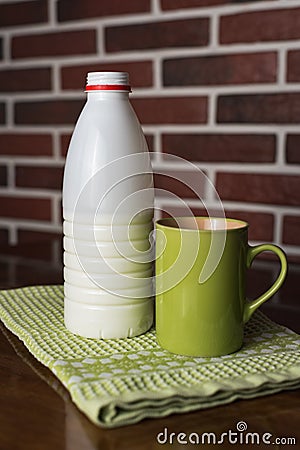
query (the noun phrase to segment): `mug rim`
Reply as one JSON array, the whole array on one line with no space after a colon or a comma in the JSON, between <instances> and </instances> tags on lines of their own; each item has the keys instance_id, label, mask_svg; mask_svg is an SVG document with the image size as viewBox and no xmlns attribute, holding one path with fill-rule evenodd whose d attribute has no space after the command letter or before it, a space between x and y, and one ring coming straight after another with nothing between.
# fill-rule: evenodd
<instances>
[{"instance_id":1,"label":"mug rim","mask_svg":"<svg viewBox=\"0 0 300 450\"><path fill-rule=\"evenodd\" d=\"M235 232L247 229L249 225L246 221L239 219L235 219L228 217L220 217L198 216L175 216L171 217L158 219L155 223L157 226L171 230L176 230L180 231L208 233L215 232ZM200 221L198 220L207 221L225 221L227 225L229 223L237 226L230 227L215 228L190 228L187 226L182 226L179 224L176 226L167 223L172 222L179 220L193 220Z\"/></svg>"}]
</instances>

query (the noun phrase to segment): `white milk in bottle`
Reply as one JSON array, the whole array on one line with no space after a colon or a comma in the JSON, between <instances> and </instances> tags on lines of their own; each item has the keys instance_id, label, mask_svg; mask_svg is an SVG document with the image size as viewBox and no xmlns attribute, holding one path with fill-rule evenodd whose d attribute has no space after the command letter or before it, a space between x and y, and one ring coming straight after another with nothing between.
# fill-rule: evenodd
<instances>
[{"instance_id":1,"label":"white milk in bottle","mask_svg":"<svg viewBox=\"0 0 300 450\"><path fill-rule=\"evenodd\" d=\"M64 273L64 291L65 297L64 310L66 327L73 333L92 338L121 338L137 336L150 328L153 321L153 304L152 271L153 249L151 243L151 235L153 227L153 178L149 152L140 124L129 102L130 87L127 72L92 72L87 75L87 101L78 120L72 136L66 160L63 187Z\"/></svg>"}]
</instances>

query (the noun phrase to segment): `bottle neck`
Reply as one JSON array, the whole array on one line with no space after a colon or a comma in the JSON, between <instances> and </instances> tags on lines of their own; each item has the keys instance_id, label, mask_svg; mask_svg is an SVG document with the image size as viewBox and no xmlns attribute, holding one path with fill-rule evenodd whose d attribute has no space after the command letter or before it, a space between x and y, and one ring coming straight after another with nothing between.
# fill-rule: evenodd
<instances>
[{"instance_id":1,"label":"bottle neck","mask_svg":"<svg viewBox=\"0 0 300 450\"><path fill-rule=\"evenodd\" d=\"M87 99L88 101L107 100L107 101L120 99L118 100L128 100L129 98L129 92L127 91L114 91L98 90L100 91L95 91L87 92Z\"/></svg>"},{"instance_id":2,"label":"bottle neck","mask_svg":"<svg viewBox=\"0 0 300 450\"><path fill-rule=\"evenodd\" d=\"M89 72L87 76L86 87L85 91L88 95L87 96L88 100L96 100L103 99L107 100L116 99L128 99L128 95L131 89L129 82L129 77L127 72L112 72L106 71L104 72Z\"/></svg>"}]
</instances>

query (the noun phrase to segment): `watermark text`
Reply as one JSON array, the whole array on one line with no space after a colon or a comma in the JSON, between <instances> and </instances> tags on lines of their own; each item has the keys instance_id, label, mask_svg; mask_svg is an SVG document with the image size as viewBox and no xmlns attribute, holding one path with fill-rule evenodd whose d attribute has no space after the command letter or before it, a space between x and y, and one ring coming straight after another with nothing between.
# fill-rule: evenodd
<instances>
[{"instance_id":1,"label":"watermark text","mask_svg":"<svg viewBox=\"0 0 300 450\"><path fill-rule=\"evenodd\" d=\"M157 434L156 439L158 443L162 445L167 444L178 444L185 445L189 444L196 445L220 445L228 443L232 445L238 444L251 445L275 445L273 444L282 445L296 445L296 438L288 436L275 437L269 432L260 433L247 431L248 426L246 422L242 421L238 421L234 430L230 429L225 432L219 434L212 432L206 432L200 433L194 432L186 433L182 431L178 432L170 431L166 426L161 432Z\"/></svg>"}]
</instances>

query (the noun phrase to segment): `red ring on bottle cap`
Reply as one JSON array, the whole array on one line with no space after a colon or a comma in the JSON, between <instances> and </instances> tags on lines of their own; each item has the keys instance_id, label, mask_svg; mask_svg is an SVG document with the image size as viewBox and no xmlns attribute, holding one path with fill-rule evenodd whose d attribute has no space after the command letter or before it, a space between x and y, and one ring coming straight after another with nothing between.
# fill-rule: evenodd
<instances>
[{"instance_id":1,"label":"red ring on bottle cap","mask_svg":"<svg viewBox=\"0 0 300 450\"><path fill-rule=\"evenodd\" d=\"M98 85L87 85L85 89L87 91L107 90L111 90L126 91L131 92L131 88L130 85L125 85L115 84L109 85L111 84L100 84L102 85L96 84Z\"/></svg>"}]
</instances>

